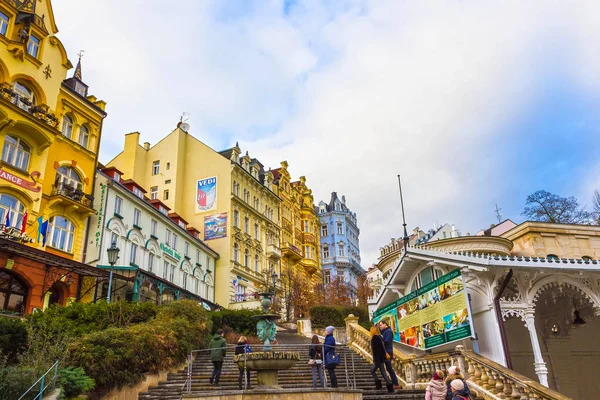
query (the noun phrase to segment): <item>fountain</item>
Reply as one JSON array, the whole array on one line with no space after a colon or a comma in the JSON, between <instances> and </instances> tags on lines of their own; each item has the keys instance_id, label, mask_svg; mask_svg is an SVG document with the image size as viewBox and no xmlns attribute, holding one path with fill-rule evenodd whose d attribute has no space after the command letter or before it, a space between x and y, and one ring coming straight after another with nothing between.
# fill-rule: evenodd
<instances>
[{"instance_id":1,"label":"fountain","mask_svg":"<svg viewBox=\"0 0 600 400\"><path fill-rule=\"evenodd\" d=\"M272 303L269 297L273 293L259 293L264 298L260 301L264 313L251 317L257 321L257 336L263 343L263 351L237 355L233 358L240 368L246 368L257 371L257 376L258 386L254 389L259 390L278 390L283 389L278 384L278 370L288 369L292 367L296 364L300 357L299 352L273 351L271 344L275 339L277 331L275 322L281 318L276 314L269 314L269 309Z\"/></svg>"}]
</instances>

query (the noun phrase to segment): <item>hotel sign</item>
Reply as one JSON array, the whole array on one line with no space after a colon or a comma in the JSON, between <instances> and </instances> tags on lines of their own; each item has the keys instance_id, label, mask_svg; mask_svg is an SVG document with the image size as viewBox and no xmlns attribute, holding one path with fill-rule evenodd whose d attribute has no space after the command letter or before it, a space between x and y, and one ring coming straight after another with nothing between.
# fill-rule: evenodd
<instances>
[{"instance_id":1,"label":"hotel sign","mask_svg":"<svg viewBox=\"0 0 600 400\"><path fill-rule=\"evenodd\" d=\"M37 183L36 179L41 175L38 171L31 172L32 182L26 181L14 175L7 171L0 168L0 178L30 191L35 192L40 192L41 187L37 186L36 187Z\"/></svg>"},{"instance_id":2,"label":"hotel sign","mask_svg":"<svg viewBox=\"0 0 600 400\"><path fill-rule=\"evenodd\" d=\"M181 260L181 254L176 251L169 246L164 244L165 243L160 243L160 247L161 251L171 257L179 261Z\"/></svg>"}]
</instances>

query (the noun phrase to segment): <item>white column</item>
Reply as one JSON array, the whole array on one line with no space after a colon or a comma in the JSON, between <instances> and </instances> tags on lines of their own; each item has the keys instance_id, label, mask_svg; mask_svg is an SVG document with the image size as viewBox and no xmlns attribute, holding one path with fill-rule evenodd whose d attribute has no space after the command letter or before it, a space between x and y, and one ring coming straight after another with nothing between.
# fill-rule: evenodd
<instances>
[{"instance_id":1,"label":"white column","mask_svg":"<svg viewBox=\"0 0 600 400\"><path fill-rule=\"evenodd\" d=\"M543 386L548 387L548 370L542 356L541 350L538 339L535 324L534 310L528 310L524 316L527 329L528 328L534 356L534 368L540 382Z\"/></svg>"}]
</instances>

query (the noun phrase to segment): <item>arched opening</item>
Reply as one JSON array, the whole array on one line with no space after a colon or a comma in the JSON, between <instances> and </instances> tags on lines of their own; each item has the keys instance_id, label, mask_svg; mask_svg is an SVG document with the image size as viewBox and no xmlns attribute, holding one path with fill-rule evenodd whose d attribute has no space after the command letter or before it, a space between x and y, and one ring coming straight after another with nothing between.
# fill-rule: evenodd
<instances>
[{"instance_id":1,"label":"arched opening","mask_svg":"<svg viewBox=\"0 0 600 400\"><path fill-rule=\"evenodd\" d=\"M82 179L78 173L72 168L67 166L63 166L58 168L55 180L55 184L57 187L60 186L74 190L82 190L83 186Z\"/></svg>"},{"instance_id":2,"label":"arched opening","mask_svg":"<svg viewBox=\"0 0 600 400\"><path fill-rule=\"evenodd\" d=\"M140 302L151 302L158 305L159 300L159 296L158 289L155 284L147 280L145 280L141 287L139 291L140 295Z\"/></svg>"},{"instance_id":3,"label":"arched opening","mask_svg":"<svg viewBox=\"0 0 600 400\"><path fill-rule=\"evenodd\" d=\"M27 297L29 289L23 280L15 274L2 268L0 271L0 310L6 311L12 313L22 314L25 312L27 301Z\"/></svg>"},{"instance_id":4,"label":"arched opening","mask_svg":"<svg viewBox=\"0 0 600 400\"><path fill-rule=\"evenodd\" d=\"M0 193L0 225L3 229L7 229L9 227L13 227L21 230L21 226L23 219L25 211L25 206L17 198L5 193Z\"/></svg>"},{"instance_id":5,"label":"arched opening","mask_svg":"<svg viewBox=\"0 0 600 400\"><path fill-rule=\"evenodd\" d=\"M50 295L49 299L48 306L52 305L65 306L66 304L66 300L68 296L68 290L62 282L55 282L49 291Z\"/></svg>"}]
</instances>

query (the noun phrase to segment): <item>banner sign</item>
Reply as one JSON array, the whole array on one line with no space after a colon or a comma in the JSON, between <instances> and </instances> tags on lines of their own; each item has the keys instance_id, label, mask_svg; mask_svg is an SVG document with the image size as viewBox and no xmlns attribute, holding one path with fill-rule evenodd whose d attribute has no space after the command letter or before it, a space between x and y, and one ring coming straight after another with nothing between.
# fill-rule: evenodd
<instances>
[{"instance_id":1,"label":"banner sign","mask_svg":"<svg viewBox=\"0 0 600 400\"><path fill-rule=\"evenodd\" d=\"M215 214L217 215L208 216L204 218L204 241L215 239L224 238L227 236L227 213Z\"/></svg>"},{"instance_id":2,"label":"banner sign","mask_svg":"<svg viewBox=\"0 0 600 400\"><path fill-rule=\"evenodd\" d=\"M472 320L462 277L461 272L457 269L425 285L419 289L374 312L373 316L375 323L382 321L386 322L394 332L394 341L424 350L473 336Z\"/></svg>"},{"instance_id":3,"label":"banner sign","mask_svg":"<svg viewBox=\"0 0 600 400\"><path fill-rule=\"evenodd\" d=\"M217 204L217 176L209 178L202 179L197 181L197 188L196 197L197 211L200 212L209 211L215 209Z\"/></svg>"}]
</instances>

